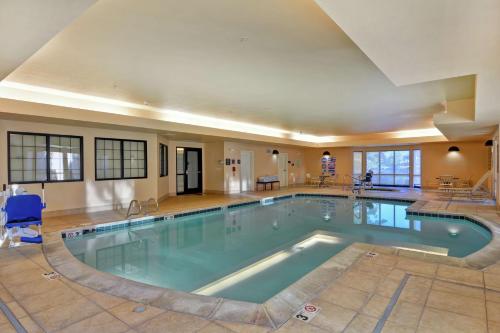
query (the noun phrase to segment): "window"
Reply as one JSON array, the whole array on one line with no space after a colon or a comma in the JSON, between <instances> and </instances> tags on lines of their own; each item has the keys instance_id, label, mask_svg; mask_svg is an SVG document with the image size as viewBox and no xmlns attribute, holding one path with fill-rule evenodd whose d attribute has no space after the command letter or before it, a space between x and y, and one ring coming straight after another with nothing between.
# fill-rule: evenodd
<instances>
[{"instance_id":1,"label":"window","mask_svg":"<svg viewBox=\"0 0 500 333\"><path fill-rule=\"evenodd\" d=\"M366 170L367 172L371 171L374 173L372 179L372 183L374 184L378 184L380 183L379 179L380 169L379 171L380 159L379 152L367 152L366 155Z\"/></svg>"},{"instance_id":2,"label":"window","mask_svg":"<svg viewBox=\"0 0 500 333\"><path fill-rule=\"evenodd\" d=\"M53 182L83 181L83 137L75 136L30 133L8 132L8 173L9 183L30 183Z\"/></svg>"},{"instance_id":3,"label":"window","mask_svg":"<svg viewBox=\"0 0 500 333\"><path fill-rule=\"evenodd\" d=\"M419 149L417 150L413 150L413 187L421 187L421 150Z\"/></svg>"},{"instance_id":4,"label":"window","mask_svg":"<svg viewBox=\"0 0 500 333\"><path fill-rule=\"evenodd\" d=\"M404 151L395 151L395 159L394 163L395 171L395 179L394 184L398 186L410 186L410 152L406 150Z\"/></svg>"},{"instance_id":5,"label":"window","mask_svg":"<svg viewBox=\"0 0 500 333\"><path fill-rule=\"evenodd\" d=\"M160 143L160 177L163 177L168 176L168 146Z\"/></svg>"},{"instance_id":6,"label":"window","mask_svg":"<svg viewBox=\"0 0 500 333\"><path fill-rule=\"evenodd\" d=\"M408 150L402 151L388 151L366 152L366 167L367 171L371 170L374 174L373 179L373 183L376 185L403 186L409 186L410 174L409 170L410 160L410 155Z\"/></svg>"},{"instance_id":7,"label":"window","mask_svg":"<svg viewBox=\"0 0 500 333\"><path fill-rule=\"evenodd\" d=\"M362 152L356 152L353 152L353 167L352 174L353 172L353 177L360 177L362 174Z\"/></svg>"},{"instance_id":8,"label":"window","mask_svg":"<svg viewBox=\"0 0 500 333\"><path fill-rule=\"evenodd\" d=\"M379 183L385 185L394 185L394 163L395 159L394 155L394 151L384 151L380 153L380 178Z\"/></svg>"},{"instance_id":9,"label":"window","mask_svg":"<svg viewBox=\"0 0 500 333\"><path fill-rule=\"evenodd\" d=\"M146 141L99 138L95 138L95 180L131 179L142 178L147 178L147 145Z\"/></svg>"}]
</instances>

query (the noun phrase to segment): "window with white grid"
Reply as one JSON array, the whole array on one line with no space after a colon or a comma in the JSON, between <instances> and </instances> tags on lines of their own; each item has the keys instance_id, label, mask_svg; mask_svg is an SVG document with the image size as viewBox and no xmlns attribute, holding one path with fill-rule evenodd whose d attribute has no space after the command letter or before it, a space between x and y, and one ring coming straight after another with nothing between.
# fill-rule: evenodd
<instances>
[{"instance_id":1,"label":"window with white grid","mask_svg":"<svg viewBox=\"0 0 500 333\"><path fill-rule=\"evenodd\" d=\"M8 171L9 183L30 183L80 181L83 180L83 137L73 136L35 133L12 132L8 132L8 156L9 166Z\"/></svg>"}]
</instances>

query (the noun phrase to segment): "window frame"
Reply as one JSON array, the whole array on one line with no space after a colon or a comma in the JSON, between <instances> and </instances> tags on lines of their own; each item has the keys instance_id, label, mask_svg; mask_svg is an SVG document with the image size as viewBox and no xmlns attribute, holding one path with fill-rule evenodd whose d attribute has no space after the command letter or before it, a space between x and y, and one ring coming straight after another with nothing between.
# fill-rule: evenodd
<instances>
[{"instance_id":1,"label":"window frame","mask_svg":"<svg viewBox=\"0 0 500 333\"><path fill-rule=\"evenodd\" d=\"M359 176L357 177L362 177L363 175L364 154L363 151L357 150L356 150L354 151L352 151L352 176L354 177ZM355 174L354 171L355 166L354 164L355 160L354 158L355 154L359 154L358 153L361 155L361 159L360 161L361 163L360 168L361 166L360 172L359 174Z\"/></svg>"},{"instance_id":2,"label":"window frame","mask_svg":"<svg viewBox=\"0 0 500 333\"><path fill-rule=\"evenodd\" d=\"M411 188L411 184L413 177L411 169L413 163L411 149L383 149L381 150L372 150L364 151L364 161L366 168L365 174L368 170L367 164L368 165L367 157L368 153L378 153L378 173L374 170L374 175L380 178L378 183L372 183L377 186L403 187ZM396 152L409 152L409 169L408 174L400 174L396 173ZM394 169L392 174L384 174L380 173L381 171L381 152L393 152L393 169ZM407 185L400 185L396 184L396 176L408 176L409 184ZM393 185L387 184L382 184L380 181L381 176L393 176Z\"/></svg>"},{"instance_id":3,"label":"window frame","mask_svg":"<svg viewBox=\"0 0 500 333\"><path fill-rule=\"evenodd\" d=\"M147 145L147 141L145 140L128 139L124 139L104 137L94 137L94 177L95 181L123 180L138 179L144 179L148 178L148 166ZM97 140L105 140L120 141L120 159L121 163L120 168L120 172L121 176L119 178L115 177L107 178L97 178ZM124 147L123 143L127 141L128 142L140 142L144 143L144 176L136 177L124 177Z\"/></svg>"},{"instance_id":4,"label":"window frame","mask_svg":"<svg viewBox=\"0 0 500 333\"><path fill-rule=\"evenodd\" d=\"M159 151L160 149L159 158L160 164L159 173L159 177L168 177L169 170L168 163L168 145L161 143L159 143ZM162 168L165 167L165 169Z\"/></svg>"},{"instance_id":5,"label":"window frame","mask_svg":"<svg viewBox=\"0 0 500 333\"><path fill-rule=\"evenodd\" d=\"M54 183L77 182L82 182L84 179L84 140L83 136L68 135L62 134L57 134L41 133L33 132L11 131L7 131L7 160L8 182L9 185L14 184L31 184ZM20 135L45 136L46 140L46 162L46 169L47 181L33 181L13 182L11 178L11 151L10 153L11 134ZM51 180L50 173L50 137L61 137L76 138L80 139L80 179L62 180Z\"/></svg>"},{"instance_id":6,"label":"window frame","mask_svg":"<svg viewBox=\"0 0 500 333\"><path fill-rule=\"evenodd\" d=\"M411 150L412 173L412 188L422 188L422 149L420 148L415 148ZM415 172L415 152L419 151L419 172L417 175ZM415 177L419 177L420 179L420 185L416 186L414 181Z\"/></svg>"}]
</instances>

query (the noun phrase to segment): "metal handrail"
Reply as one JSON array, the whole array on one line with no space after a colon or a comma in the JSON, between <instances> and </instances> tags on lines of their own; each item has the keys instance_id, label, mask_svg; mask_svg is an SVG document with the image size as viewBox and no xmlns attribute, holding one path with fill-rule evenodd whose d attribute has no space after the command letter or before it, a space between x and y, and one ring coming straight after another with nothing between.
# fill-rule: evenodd
<instances>
[{"instance_id":1,"label":"metal handrail","mask_svg":"<svg viewBox=\"0 0 500 333\"><path fill-rule=\"evenodd\" d=\"M140 201L136 199L132 200L131 201L128 208L126 217L127 219L131 216L135 215L139 215L143 212L143 215L147 215L152 212L156 212L159 211L159 204L157 200L153 198L150 198L146 201ZM138 209L136 211L132 211L133 207ZM150 207L154 207L151 210Z\"/></svg>"},{"instance_id":2,"label":"metal handrail","mask_svg":"<svg viewBox=\"0 0 500 333\"><path fill-rule=\"evenodd\" d=\"M342 189L345 190L347 190L351 188L352 186L352 176L348 174L344 174L342 180L343 185ZM346 178L349 179L349 182L346 182Z\"/></svg>"},{"instance_id":3,"label":"metal handrail","mask_svg":"<svg viewBox=\"0 0 500 333\"><path fill-rule=\"evenodd\" d=\"M144 212L144 215L146 215L150 213L151 212L155 212L159 210L159 204L157 200L153 198L149 198L145 203L146 209ZM154 205L155 209L150 211L149 209L150 205Z\"/></svg>"},{"instance_id":4,"label":"metal handrail","mask_svg":"<svg viewBox=\"0 0 500 333\"><path fill-rule=\"evenodd\" d=\"M127 219L131 216L135 215L139 215L140 214L142 210L142 206L139 200L133 199L135 200L131 200L131 201L128 208L126 217ZM137 212L131 212L131 209L135 206L139 207Z\"/></svg>"}]
</instances>

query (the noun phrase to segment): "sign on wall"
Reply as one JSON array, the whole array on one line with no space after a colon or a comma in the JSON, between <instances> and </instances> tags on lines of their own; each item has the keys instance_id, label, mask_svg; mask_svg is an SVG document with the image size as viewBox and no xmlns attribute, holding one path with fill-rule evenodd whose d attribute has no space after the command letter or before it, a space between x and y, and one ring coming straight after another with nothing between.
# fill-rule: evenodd
<instances>
[{"instance_id":1,"label":"sign on wall","mask_svg":"<svg viewBox=\"0 0 500 333\"><path fill-rule=\"evenodd\" d=\"M336 174L336 157L322 157L321 160L321 166L322 174L333 176Z\"/></svg>"}]
</instances>

